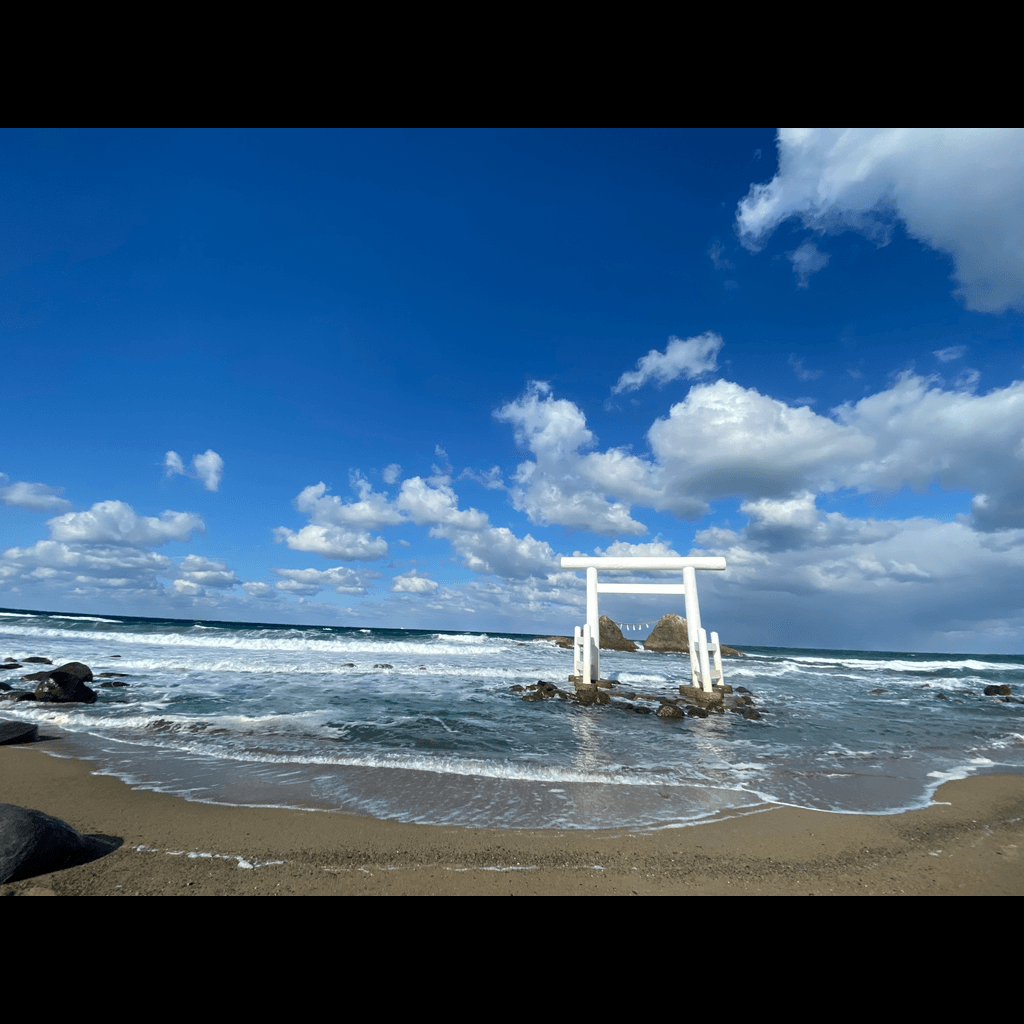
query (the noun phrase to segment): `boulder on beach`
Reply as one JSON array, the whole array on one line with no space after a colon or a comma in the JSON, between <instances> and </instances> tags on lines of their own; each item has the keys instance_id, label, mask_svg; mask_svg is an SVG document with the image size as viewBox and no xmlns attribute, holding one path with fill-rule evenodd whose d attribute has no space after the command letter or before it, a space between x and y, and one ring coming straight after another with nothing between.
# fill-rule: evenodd
<instances>
[{"instance_id":1,"label":"boulder on beach","mask_svg":"<svg viewBox=\"0 0 1024 1024\"><path fill-rule=\"evenodd\" d=\"M599 645L601 649L615 650L632 652L637 650L637 644L633 641L625 638L617 624L606 615L602 615L599 620Z\"/></svg>"},{"instance_id":2,"label":"boulder on beach","mask_svg":"<svg viewBox=\"0 0 1024 1024\"><path fill-rule=\"evenodd\" d=\"M0 804L0 884L29 878L86 862L110 852L120 844L119 840L103 837L83 836L65 822L39 811L10 804Z\"/></svg>"}]
</instances>

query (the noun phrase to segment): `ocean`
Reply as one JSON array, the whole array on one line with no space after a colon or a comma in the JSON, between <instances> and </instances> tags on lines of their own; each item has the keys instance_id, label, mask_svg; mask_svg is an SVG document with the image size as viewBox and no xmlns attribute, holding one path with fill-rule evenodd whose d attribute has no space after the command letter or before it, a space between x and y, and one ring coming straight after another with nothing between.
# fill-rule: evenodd
<instances>
[{"instance_id":1,"label":"ocean","mask_svg":"<svg viewBox=\"0 0 1024 1024\"><path fill-rule=\"evenodd\" d=\"M547 680L567 688L573 653L533 635L283 625L50 613L0 609L0 661L35 656L86 663L96 673L123 673L90 683L100 696L92 706L0 701L0 718L27 720L64 739L52 753L92 758L97 770L133 785L204 802L335 810L393 820L474 827L584 829L673 827L783 804L828 811L883 814L924 806L939 783L976 772L1024 771L1024 657L741 647L746 657L725 659L725 682L750 691L761 717L755 721L731 713L670 721L609 706L580 707L558 700L528 703L512 687ZM672 696L690 674L687 655L605 652L601 656L602 675L627 690ZM0 672L0 682L20 690L19 676L47 666ZM1010 684L1014 701L982 695L989 684ZM129 685L102 689L98 683L116 681Z\"/></svg>"}]
</instances>

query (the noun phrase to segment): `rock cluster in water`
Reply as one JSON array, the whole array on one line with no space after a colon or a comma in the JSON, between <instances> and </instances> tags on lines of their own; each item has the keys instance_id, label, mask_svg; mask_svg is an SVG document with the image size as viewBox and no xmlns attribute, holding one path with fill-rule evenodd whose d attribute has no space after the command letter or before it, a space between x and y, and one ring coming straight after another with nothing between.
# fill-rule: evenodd
<instances>
[{"instance_id":1,"label":"rock cluster in water","mask_svg":"<svg viewBox=\"0 0 1024 1024\"><path fill-rule=\"evenodd\" d=\"M523 693L522 701L537 702L558 698L568 703L583 706L603 705L638 714L654 714L661 718L676 719L687 717L705 718L714 713L732 712L750 720L759 720L761 716L749 691L742 687L734 689L728 685L716 685L710 693L689 685L678 686L679 698L616 689L617 683L609 680L588 684L573 676L569 680L574 686L574 691L568 691L551 682L542 680L529 686L513 685L510 691Z\"/></svg>"},{"instance_id":2,"label":"rock cluster in water","mask_svg":"<svg viewBox=\"0 0 1024 1024\"><path fill-rule=\"evenodd\" d=\"M686 618L674 613L664 614L643 644L643 650L650 651L685 653L689 651L689 639ZM603 649L633 652L639 649L637 643L624 637L618 626L606 615L602 615L599 620L600 630L599 648ZM573 649L573 638L565 636L546 637L562 648ZM721 644L721 652L722 656L744 657L740 650Z\"/></svg>"},{"instance_id":3,"label":"rock cluster in water","mask_svg":"<svg viewBox=\"0 0 1024 1024\"><path fill-rule=\"evenodd\" d=\"M7 692L0 694L1 699L16 701L33 701L45 703L95 703L98 698L97 692L86 684L94 680L93 671L86 665L79 662L70 662L53 669L39 671L21 676L19 681L36 683L34 690L16 691L7 683L0 683L0 690ZM7 658L1 667L8 670L22 667L22 663ZM53 664L49 659L38 657L24 658L24 663ZM126 686L121 682L112 681L99 684L103 686ZM123 677L125 673L101 673L102 677Z\"/></svg>"}]
</instances>

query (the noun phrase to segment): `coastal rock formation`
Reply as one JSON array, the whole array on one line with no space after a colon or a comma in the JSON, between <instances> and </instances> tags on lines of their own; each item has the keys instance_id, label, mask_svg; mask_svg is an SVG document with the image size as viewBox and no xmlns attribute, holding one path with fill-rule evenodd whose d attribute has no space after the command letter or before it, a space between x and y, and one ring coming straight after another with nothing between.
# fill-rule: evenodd
<instances>
[{"instance_id":1,"label":"coastal rock formation","mask_svg":"<svg viewBox=\"0 0 1024 1024\"><path fill-rule=\"evenodd\" d=\"M599 620L599 645L601 649L606 649L632 652L638 650L635 642L625 638L616 623L606 615L602 615Z\"/></svg>"},{"instance_id":2,"label":"coastal rock formation","mask_svg":"<svg viewBox=\"0 0 1024 1024\"><path fill-rule=\"evenodd\" d=\"M685 618L675 613L666 613L659 621L648 637L643 642L644 650L667 652L689 652L688 626ZM723 656L743 657L740 651L722 644L721 651Z\"/></svg>"},{"instance_id":3,"label":"coastal rock formation","mask_svg":"<svg viewBox=\"0 0 1024 1024\"><path fill-rule=\"evenodd\" d=\"M33 696L19 695L11 699L33 699L41 702L72 703L94 703L97 699L97 693L85 684L93 679L93 673L87 665L79 662L71 662L52 670L28 674L21 677L22 681L38 682Z\"/></svg>"},{"instance_id":4,"label":"coastal rock formation","mask_svg":"<svg viewBox=\"0 0 1024 1024\"><path fill-rule=\"evenodd\" d=\"M40 682L35 691L35 700L43 702L70 703L95 703L98 698L96 692L87 686L79 674L58 669L48 673L48 678ZM90 671L89 678L93 678Z\"/></svg>"},{"instance_id":5,"label":"coastal rock formation","mask_svg":"<svg viewBox=\"0 0 1024 1024\"><path fill-rule=\"evenodd\" d=\"M644 642L644 649L650 651L679 652L688 652L689 646L688 627L685 619L676 613L666 613L658 622L650 634Z\"/></svg>"},{"instance_id":6,"label":"coastal rock formation","mask_svg":"<svg viewBox=\"0 0 1024 1024\"><path fill-rule=\"evenodd\" d=\"M711 714L733 713L753 721L759 720L761 715L748 691L735 695L731 686L717 684L709 694L689 685L678 686L679 698L653 693L641 693L630 691L617 691L615 681L603 680L599 683L585 683L578 677L569 677L574 684L574 692L565 690L554 683L542 679L529 686L511 685L510 692L521 693L523 702L538 703L557 698L571 706L604 706L641 715L653 713L661 719L670 720L692 717L707 718ZM634 702L646 702L656 706L652 708Z\"/></svg>"},{"instance_id":7,"label":"coastal rock formation","mask_svg":"<svg viewBox=\"0 0 1024 1024\"><path fill-rule=\"evenodd\" d=\"M0 804L0 883L20 880L62 869L94 859L107 853L119 845L119 841L83 836L65 822L39 811L10 804Z\"/></svg>"}]
</instances>

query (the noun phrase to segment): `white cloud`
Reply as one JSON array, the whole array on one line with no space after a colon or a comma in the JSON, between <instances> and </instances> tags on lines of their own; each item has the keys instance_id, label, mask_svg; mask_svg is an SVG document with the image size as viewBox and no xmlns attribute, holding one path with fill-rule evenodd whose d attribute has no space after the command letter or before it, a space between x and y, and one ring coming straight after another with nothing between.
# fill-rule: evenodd
<instances>
[{"instance_id":1,"label":"white cloud","mask_svg":"<svg viewBox=\"0 0 1024 1024\"><path fill-rule=\"evenodd\" d=\"M965 353L967 349L966 345L956 345L933 351L933 355L941 362L949 362L961 358Z\"/></svg>"},{"instance_id":2,"label":"white cloud","mask_svg":"<svg viewBox=\"0 0 1024 1024\"><path fill-rule=\"evenodd\" d=\"M350 530L340 527L310 524L296 532L284 527L274 529L274 538L277 543L285 542L290 549L317 554L330 559L371 561L387 555L388 544L382 537L371 537L368 531Z\"/></svg>"},{"instance_id":3,"label":"white cloud","mask_svg":"<svg viewBox=\"0 0 1024 1024\"><path fill-rule=\"evenodd\" d=\"M309 516L310 524L296 532L282 526L274 530L275 542L285 542L293 549L333 559L367 561L387 556L389 546L383 537L371 535L370 530L406 522L403 514L385 495L373 491L369 482L357 472L350 477L351 486L359 495L359 501L344 503L337 495L328 495L324 482L304 488L293 502L296 510Z\"/></svg>"},{"instance_id":4,"label":"white cloud","mask_svg":"<svg viewBox=\"0 0 1024 1024\"><path fill-rule=\"evenodd\" d=\"M376 573L359 572L343 567L337 567L326 570L306 569L289 569L271 568L271 572L283 579L275 586L281 592L306 596L312 596L324 589L332 589L340 594L365 594L367 590L367 577L377 577Z\"/></svg>"},{"instance_id":5,"label":"white cloud","mask_svg":"<svg viewBox=\"0 0 1024 1024\"><path fill-rule=\"evenodd\" d=\"M89 511L67 513L50 520L48 524L52 540L73 543L108 543L138 546L158 546L173 541L186 542L194 531L205 532L205 527L201 518L191 513L165 511L159 518L138 516L130 506L120 501L105 501L94 504Z\"/></svg>"},{"instance_id":6,"label":"white cloud","mask_svg":"<svg viewBox=\"0 0 1024 1024\"><path fill-rule=\"evenodd\" d=\"M743 245L756 252L779 225L790 217L799 217L806 228L824 232L859 231L882 245L888 241L894 219L902 221L911 237L952 257L958 297L971 309L991 313L1024 306L1024 192L1019 185L1024 158L1024 129L779 129L779 171L770 183L753 185L737 209L737 225Z\"/></svg>"},{"instance_id":7,"label":"white cloud","mask_svg":"<svg viewBox=\"0 0 1024 1024\"><path fill-rule=\"evenodd\" d=\"M840 635L845 642L869 649L935 649L937 624L970 635L999 635L1024 623L1024 593L1018 585L1024 566L1024 530L997 537L972 530L966 523L946 523L926 518L903 520L850 519L839 513L818 512L812 494L805 493L783 501L763 500L742 505L752 521L743 531L713 528L697 533L697 542L704 552L725 555L729 569L710 586L701 587L702 605L729 607L732 622L715 620L715 628L740 642L833 646ZM978 643L982 650L991 640Z\"/></svg>"},{"instance_id":8,"label":"white cloud","mask_svg":"<svg viewBox=\"0 0 1024 1024\"><path fill-rule=\"evenodd\" d=\"M169 477L176 474L186 475L201 481L206 489L213 492L217 491L223 475L224 460L215 451L209 449L204 453L194 455L191 462L191 472L186 471L181 456L175 451L167 451L164 458L165 475Z\"/></svg>"},{"instance_id":9,"label":"white cloud","mask_svg":"<svg viewBox=\"0 0 1024 1024\"><path fill-rule=\"evenodd\" d=\"M504 406L493 414L498 419L512 424L517 442L530 449L537 460L524 462L517 468L512 496L513 504L533 521L544 525L553 524L610 535L646 533L646 527L630 517L628 503L608 499L608 494L625 494L635 501L654 494L648 478L649 466L621 449L584 454L583 450L592 447L595 440L580 409L573 402L553 399L549 385L535 381L521 398Z\"/></svg>"},{"instance_id":10,"label":"white cloud","mask_svg":"<svg viewBox=\"0 0 1024 1024\"><path fill-rule=\"evenodd\" d=\"M945 390L936 379L907 374L885 390L822 415L723 380L695 387L647 432L652 458L641 458L620 450L581 452L579 448L594 443L581 411L571 403L553 399L547 386L536 386L495 415L515 426L518 442L527 444L537 457L518 466L512 501L534 520L620 536L645 533L645 527L631 518L630 506L639 505L693 520L709 512L711 503L733 496L749 501L792 498L804 492L926 490L935 482L946 489L976 495L972 508L976 528L989 531L1024 526L1024 487L1020 453L1024 451L1024 382L978 396L967 386Z\"/></svg>"},{"instance_id":11,"label":"white cloud","mask_svg":"<svg viewBox=\"0 0 1024 1024\"><path fill-rule=\"evenodd\" d=\"M435 593L440 585L436 582L418 574L415 569L395 577L392 591L398 593L406 593L422 595Z\"/></svg>"},{"instance_id":12,"label":"white cloud","mask_svg":"<svg viewBox=\"0 0 1024 1024\"><path fill-rule=\"evenodd\" d=\"M311 523L322 525L334 525L364 529L377 529L390 525L398 525L404 521L404 517L386 495L373 491L369 481L358 473L352 473L350 480L351 487L359 494L359 501L343 503L337 495L326 495L326 486L323 482L306 488L299 494L294 503L297 510L310 516Z\"/></svg>"},{"instance_id":13,"label":"white cloud","mask_svg":"<svg viewBox=\"0 0 1024 1024\"><path fill-rule=\"evenodd\" d=\"M491 526L487 515L475 509L459 510L457 498L449 483L443 479L432 482L417 477L404 480L397 503L417 525L429 525L431 536L447 539L470 570L485 575L491 574L514 579L545 575L555 567L555 554L547 543L536 540L528 534L522 539L506 528Z\"/></svg>"},{"instance_id":14,"label":"white cloud","mask_svg":"<svg viewBox=\"0 0 1024 1024\"><path fill-rule=\"evenodd\" d=\"M43 484L20 481L9 483L6 474L0 473L0 499L8 506L17 507L39 512L57 511L72 508L71 502L60 496L63 492L63 488L55 488Z\"/></svg>"},{"instance_id":15,"label":"white cloud","mask_svg":"<svg viewBox=\"0 0 1024 1024\"><path fill-rule=\"evenodd\" d=\"M212 449L208 449L205 453L193 457L192 464L196 477L202 481L206 490L217 492L222 477L224 463L222 458Z\"/></svg>"},{"instance_id":16,"label":"white cloud","mask_svg":"<svg viewBox=\"0 0 1024 1024\"><path fill-rule=\"evenodd\" d=\"M3 558L25 570L61 570L95 576L106 576L112 573L148 576L173 569L174 562L166 556L128 546L96 544L74 544L53 540L42 540L30 547L22 548L18 547L10 548L3 553Z\"/></svg>"},{"instance_id":17,"label":"white cloud","mask_svg":"<svg viewBox=\"0 0 1024 1024\"><path fill-rule=\"evenodd\" d=\"M829 254L820 251L815 243L811 241L806 241L795 250L787 253L787 257L793 265L793 269L799 288L808 289L810 277L826 267L830 259Z\"/></svg>"},{"instance_id":18,"label":"white cloud","mask_svg":"<svg viewBox=\"0 0 1024 1024\"><path fill-rule=\"evenodd\" d=\"M242 582L224 561L206 558L198 555L189 554L179 564L179 581L186 581L199 587L210 587L218 589L222 589L231 587Z\"/></svg>"},{"instance_id":19,"label":"white cloud","mask_svg":"<svg viewBox=\"0 0 1024 1024\"><path fill-rule=\"evenodd\" d=\"M50 539L39 541L28 547L13 547L3 552L4 576L31 584L41 582L68 588L67 593L83 597L96 596L100 587L105 593L116 589L124 599L164 595L164 589L157 577L181 576L177 592L190 593L192 585L231 586L224 579L224 572L237 581L224 564L192 556L185 557L180 574L172 559L148 549L174 541L187 542L195 531L205 531L203 520L191 513L166 511L159 518L138 516L130 506L118 500L95 503L89 511L63 514L48 521Z\"/></svg>"},{"instance_id":20,"label":"white cloud","mask_svg":"<svg viewBox=\"0 0 1024 1024\"><path fill-rule=\"evenodd\" d=\"M711 331L684 340L674 336L670 338L664 353L652 350L638 361L636 370L623 373L612 390L614 394L636 390L653 380L661 385L682 377L692 379L717 369L717 355L723 344L721 336Z\"/></svg>"},{"instance_id":21,"label":"white cloud","mask_svg":"<svg viewBox=\"0 0 1024 1024\"><path fill-rule=\"evenodd\" d=\"M495 465L489 471L483 472L467 468L460 474L459 479L470 479L491 490L502 490L506 488L500 467Z\"/></svg>"},{"instance_id":22,"label":"white cloud","mask_svg":"<svg viewBox=\"0 0 1024 1024\"><path fill-rule=\"evenodd\" d=\"M398 480L401 469L400 465L396 463L392 463L387 466L382 473L382 477L385 483L392 485Z\"/></svg>"}]
</instances>

